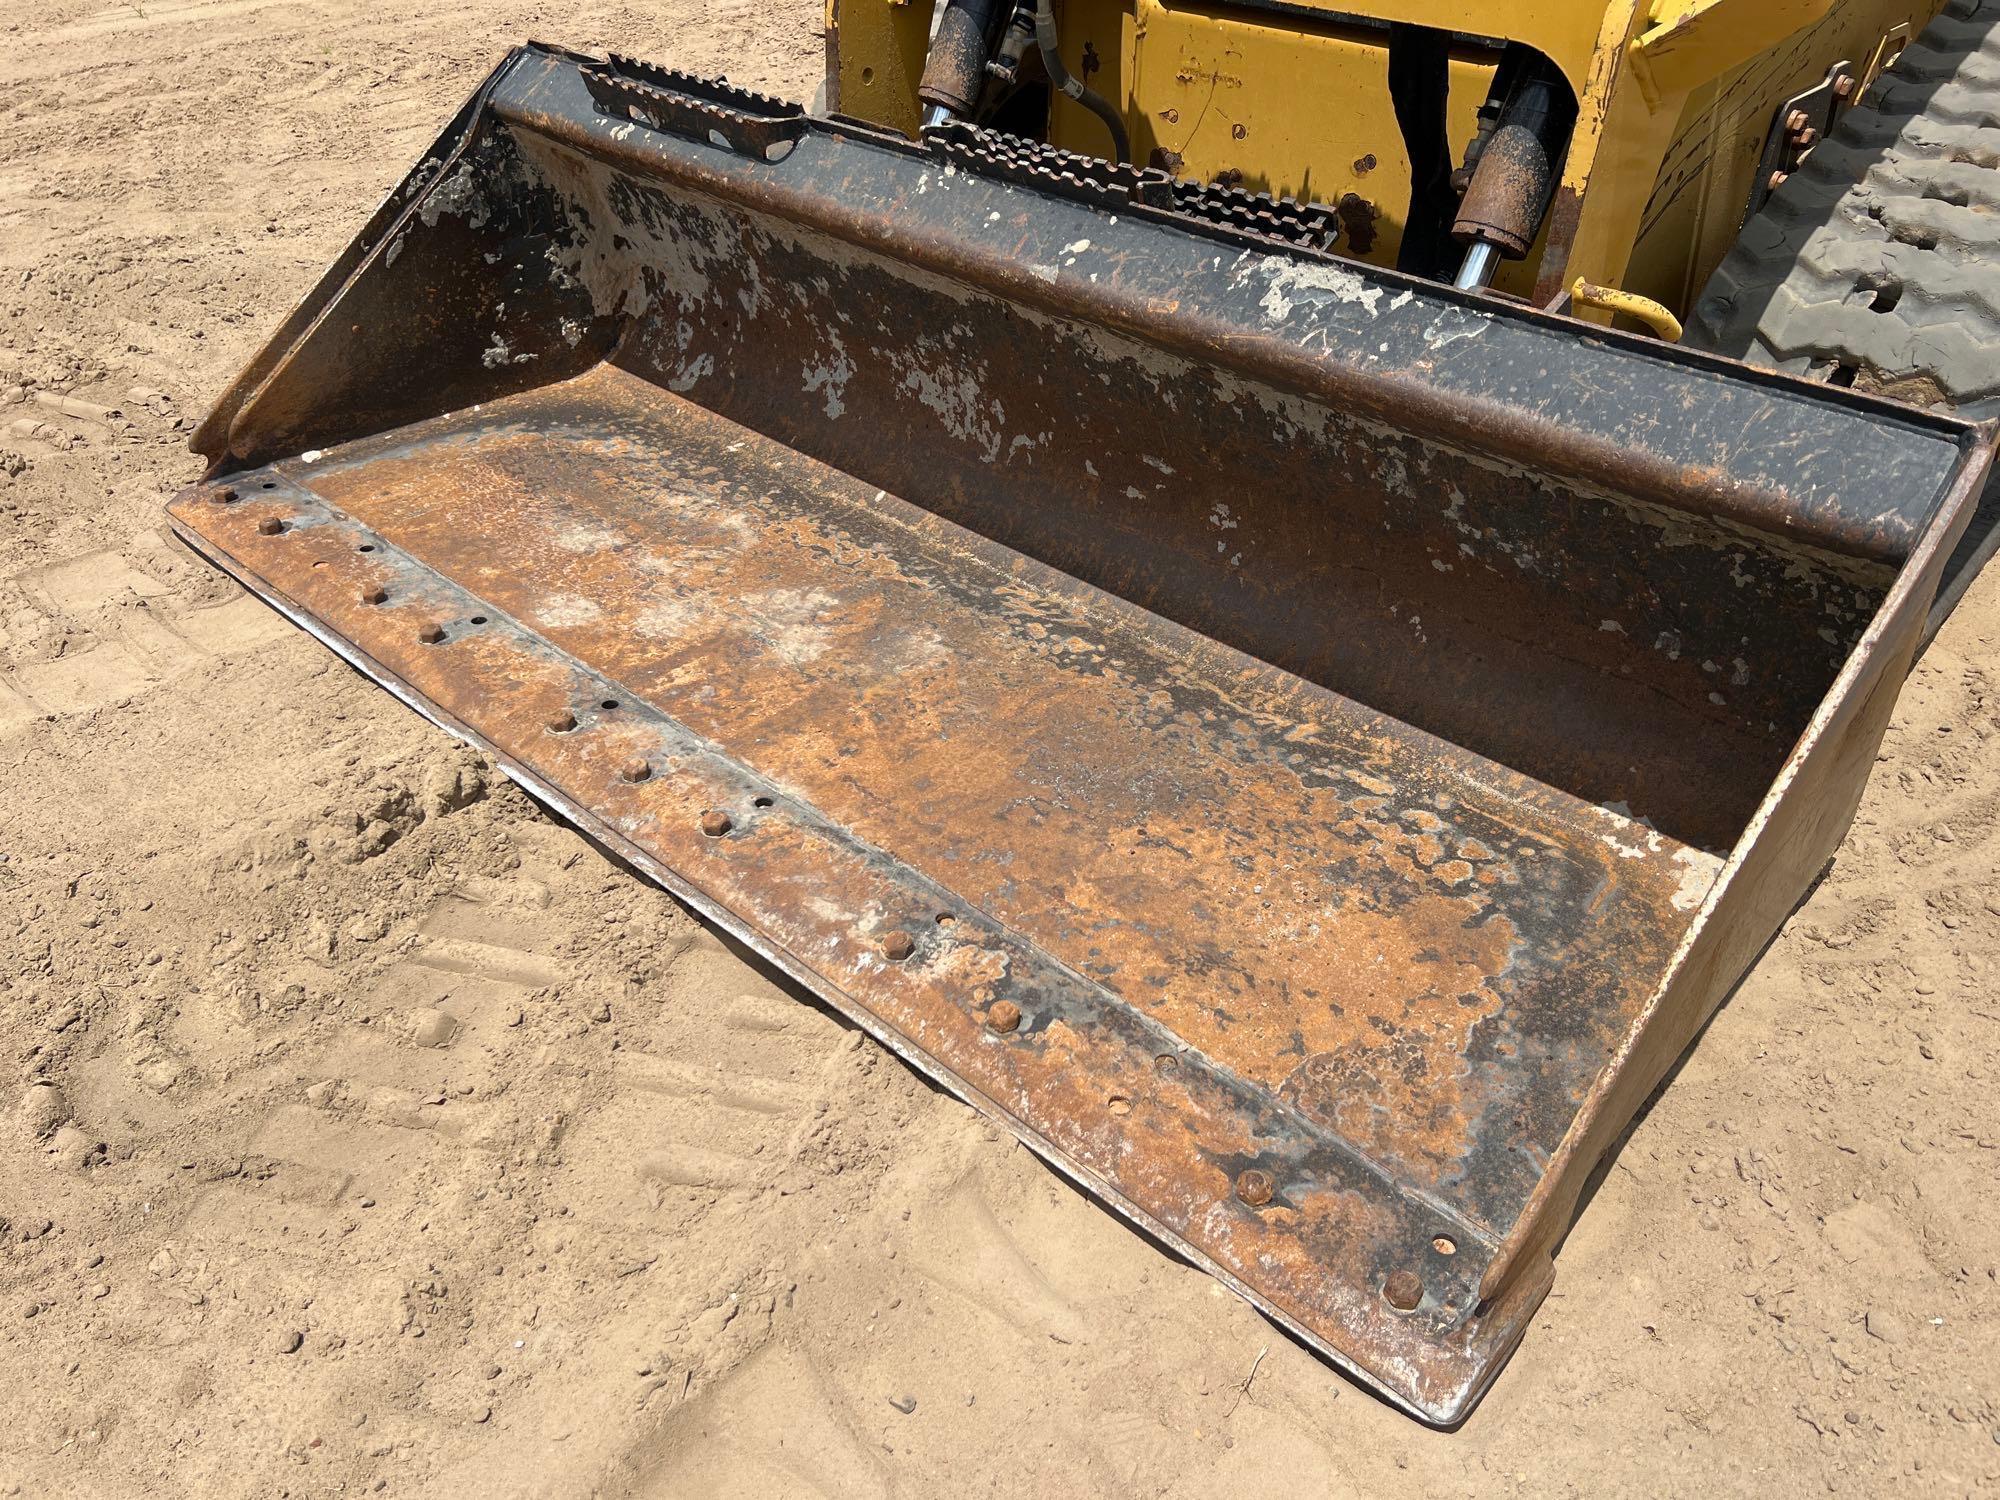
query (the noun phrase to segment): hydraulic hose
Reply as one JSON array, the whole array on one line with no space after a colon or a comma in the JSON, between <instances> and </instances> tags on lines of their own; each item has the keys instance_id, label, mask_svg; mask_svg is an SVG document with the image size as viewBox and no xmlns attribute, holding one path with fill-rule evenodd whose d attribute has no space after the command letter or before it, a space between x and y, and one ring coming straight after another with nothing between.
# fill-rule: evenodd
<instances>
[{"instance_id":1,"label":"hydraulic hose","mask_svg":"<svg viewBox=\"0 0 2000 1500\"><path fill-rule=\"evenodd\" d=\"M1437 28L1398 22L1389 25L1388 80L1394 113L1412 169L1410 202L1397 260L1398 269L1434 280L1451 274L1463 253L1449 235L1460 197L1452 185L1452 163L1447 122L1451 32Z\"/></svg>"},{"instance_id":2,"label":"hydraulic hose","mask_svg":"<svg viewBox=\"0 0 2000 1500\"><path fill-rule=\"evenodd\" d=\"M1041 58L1052 85L1062 93L1090 110L1099 117L1112 137L1115 161L1122 163L1130 161L1130 143L1124 122L1112 105L1069 72L1060 56L1052 0L1038 0L1035 18L1035 38Z\"/></svg>"}]
</instances>

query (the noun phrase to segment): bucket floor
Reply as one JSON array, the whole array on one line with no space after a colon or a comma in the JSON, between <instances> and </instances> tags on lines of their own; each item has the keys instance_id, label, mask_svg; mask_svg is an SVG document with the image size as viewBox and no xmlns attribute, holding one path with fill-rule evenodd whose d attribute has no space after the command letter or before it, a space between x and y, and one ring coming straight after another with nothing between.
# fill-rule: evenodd
<instances>
[{"instance_id":1,"label":"bucket floor","mask_svg":"<svg viewBox=\"0 0 2000 1500\"><path fill-rule=\"evenodd\" d=\"M1533 1305L1479 1309L1471 1289L1684 932L1717 867L1703 854L1088 586L608 364L565 382L229 479L233 504L197 489L174 506L182 534L426 713L490 749L532 786L912 1060L1011 1126L1065 1170L1217 1272L1335 1358L1431 1392L1442 1408L1490 1374Z\"/></svg>"}]
</instances>

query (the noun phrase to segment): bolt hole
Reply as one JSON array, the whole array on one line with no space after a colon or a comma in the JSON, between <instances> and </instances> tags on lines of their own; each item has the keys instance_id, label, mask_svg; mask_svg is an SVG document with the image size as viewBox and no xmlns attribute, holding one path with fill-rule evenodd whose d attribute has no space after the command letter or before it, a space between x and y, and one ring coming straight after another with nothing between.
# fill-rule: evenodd
<instances>
[{"instance_id":1,"label":"bolt hole","mask_svg":"<svg viewBox=\"0 0 2000 1500\"><path fill-rule=\"evenodd\" d=\"M365 543L358 546L357 550L362 553L371 553L377 550L374 544L370 543Z\"/></svg>"},{"instance_id":2,"label":"bolt hole","mask_svg":"<svg viewBox=\"0 0 2000 1500\"><path fill-rule=\"evenodd\" d=\"M328 562L323 559L313 561L312 567L316 570L322 569L328 566Z\"/></svg>"},{"instance_id":3,"label":"bolt hole","mask_svg":"<svg viewBox=\"0 0 2000 1500\"><path fill-rule=\"evenodd\" d=\"M761 796L753 799L753 806L760 809L766 809L774 806L774 799L767 796Z\"/></svg>"},{"instance_id":4,"label":"bolt hole","mask_svg":"<svg viewBox=\"0 0 2000 1500\"><path fill-rule=\"evenodd\" d=\"M1449 1257L1456 1254L1458 1248L1454 1239L1448 1235L1439 1234L1432 1241L1432 1247L1438 1254Z\"/></svg>"},{"instance_id":5,"label":"bolt hole","mask_svg":"<svg viewBox=\"0 0 2000 1500\"><path fill-rule=\"evenodd\" d=\"M1129 1114L1131 1107L1131 1099L1127 1096L1115 1094L1110 1096L1107 1102L1107 1108L1111 1114L1119 1116Z\"/></svg>"},{"instance_id":6,"label":"bolt hole","mask_svg":"<svg viewBox=\"0 0 2000 1500\"><path fill-rule=\"evenodd\" d=\"M1177 1071L1180 1065L1178 1058L1171 1054L1162 1054L1155 1057L1154 1064L1156 1072L1164 1075L1171 1074Z\"/></svg>"},{"instance_id":7,"label":"bolt hole","mask_svg":"<svg viewBox=\"0 0 2000 1500\"><path fill-rule=\"evenodd\" d=\"M935 915L934 921L937 926L942 928L952 926L956 919L952 913L942 912Z\"/></svg>"},{"instance_id":8,"label":"bolt hole","mask_svg":"<svg viewBox=\"0 0 2000 1500\"><path fill-rule=\"evenodd\" d=\"M602 710L609 711L616 711L620 706L619 700L614 699L605 699L600 702L599 706Z\"/></svg>"},{"instance_id":9,"label":"bolt hole","mask_svg":"<svg viewBox=\"0 0 2000 1500\"><path fill-rule=\"evenodd\" d=\"M260 488L267 490L271 490L277 488L275 481L267 480L261 483Z\"/></svg>"},{"instance_id":10,"label":"bolt hole","mask_svg":"<svg viewBox=\"0 0 2000 1500\"><path fill-rule=\"evenodd\" d=\"M874 71L872 67L863 66L861 77L864 85L872 85L874 78Z\"/></svg>"},{"instance_id":11,"label":"bolt hole","mask_svg":"<svg viewBox=\"0 0 2000 1500\"><path fill-rule=\"evenodd\" d=\"M471 617L469 623L473 625L484 625L488 623L488 617L481 615L476 615Z\"/></svg>"},{"instance_id":12,"label":"bolt hole","mask_svg":"<svg viewBox=\"0 0 2000 1500\"><path fill-rule=\"evenodd\" d=\"M1873 311L1884 314L1894 311L1902 297L1904 288L1900 280L1884 279L1872 284L1864 282L1860 289L1870 294L1869 308Z\"/></svg>"}]
</instances>

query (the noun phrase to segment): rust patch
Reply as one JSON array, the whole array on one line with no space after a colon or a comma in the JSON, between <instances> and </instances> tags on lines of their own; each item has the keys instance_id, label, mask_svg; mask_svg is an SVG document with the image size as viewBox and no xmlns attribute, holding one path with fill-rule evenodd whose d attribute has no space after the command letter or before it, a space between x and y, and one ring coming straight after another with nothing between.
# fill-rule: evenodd
<instances>
[{"instance_id":1,"label":"rust patch","mask_svg":"<svg viewBox=\"0 0 2000 1500\"><path fill-rule=\"evenodd\" d=\"M859 487L636 380L608 370L489 411L473 430L358 461L322 460L311 477L315 492L641 698L745 758L861 835L924 869L950 869L954 889L1169 1027L1185 1043L1292 1099L1366 1152L1433 1188L1460 1176L1478 1149L1477 1071L1467 1061L1503 1007L1572 988L1531 952L1543 934L1590 920L1662 958L1675 930L1652 915L1674 887L1670 842L1631 862L1590 837L1598 813L1405 731L1264 669L1220 675L1159 659L1158 621L1101 608L1102 596L1051 587L1011 560L995 569L966 535L915 512L907 522ZM1641 996L1641 981L1599 969L1586 978L1606 1038ZM1381 1083L1367 1104L1338 1108L1321 1081L1367 1074ZM1447 846L1503 848L1468 882ZM1011 735L982 744L985 723L1015 725ZM1218 745L1209 724L1243 724Z\"/></svg>"},{"instance_id":2,"label":"rust patch","mask_svg":"<svg viewBox=\"0 0 2000 1500\"><path fill-rule=\"evenodd\" d=\"M1589 837L1598 812L1243 658L894 500L608 366L573 382L275 470L235 506L182 502L176 519L250 578L529 773L708 908L740 920L765 950L1204 1257L1320 1342L1372 1371L1388 1347L1436 1393L1468 1381L1516 1326L1476 1301L1480 1254L1534 1178L1491 1175L1527 1112L1508 1106L1510 1013L1582 1006L1600 1060L1674 935L1672 849L1626 860ZM1549 969L1533 948L1589 924L1618 934L1619 960ZM1415 1319L1381 1303L1382 1278L1411 1261L1437 1293ZM1472 1172L1503 1197L1439 1212L1397 1184L1444 1192ZM1267 1175L1272 1196L1254 1216L1236 1188L1246 1171ZM1447 869L1449 850L1477 852L1486 884ZM1466 1247L1446 1272L1434 1266L1440 1237ZM1341 1092L1366 1079L1369 1106Z\"/></svg>"}]
</instances>

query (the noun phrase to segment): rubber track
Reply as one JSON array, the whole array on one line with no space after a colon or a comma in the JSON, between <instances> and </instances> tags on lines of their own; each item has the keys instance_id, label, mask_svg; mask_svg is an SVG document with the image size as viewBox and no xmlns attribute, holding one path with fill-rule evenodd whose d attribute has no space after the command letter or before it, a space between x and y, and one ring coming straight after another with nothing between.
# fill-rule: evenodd
<instances>
[{"instance_id":1,"label":"rubber track","mask_svg":"<svg viewBox=\"0 0 2000 1500\"><path fill-rule=\"evenodd\" d=\"M1809 377L1834 378L1905 400L1978 418L2000 416L2000 0L1953 0L1750 221L1696 303L1687 343ZM1951 562L1931 624L1934 630L2000 540L2000 485L1993 485Z\"/></svg>"}]
</instances>

